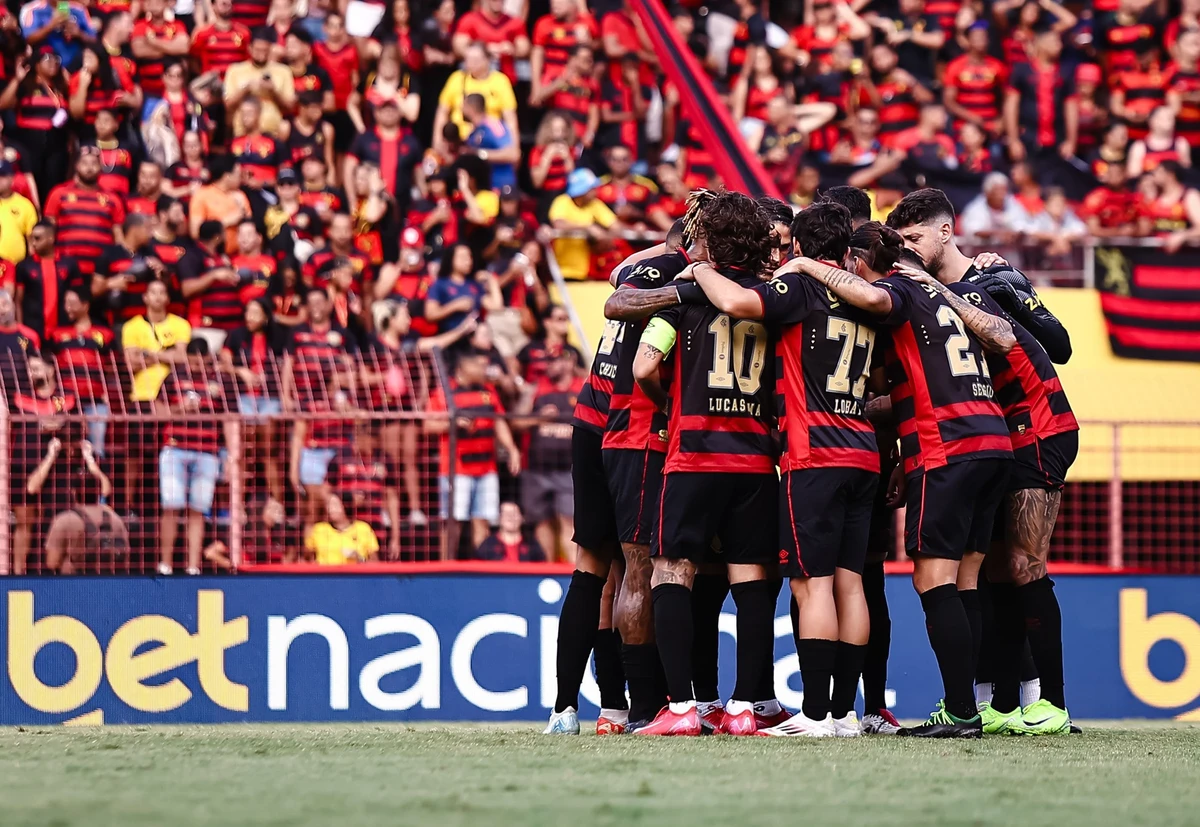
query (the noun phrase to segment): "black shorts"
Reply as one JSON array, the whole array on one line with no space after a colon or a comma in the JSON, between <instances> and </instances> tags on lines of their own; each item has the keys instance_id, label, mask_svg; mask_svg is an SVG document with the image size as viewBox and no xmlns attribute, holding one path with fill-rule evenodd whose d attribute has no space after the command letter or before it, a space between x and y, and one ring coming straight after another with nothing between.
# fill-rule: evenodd
<instances>
[{"instance_id":1,"label":"black shorts","mask_svg":"<svg viewBox=\"0 0 1200 827\"><path fill-rule=\"evenodd\" d=\"M602 451L604 469L615 513L618 539L623 543L650 545L662 490L665 454L654 450L606 449Z\"/></svg>"},{"instance_id":2,"label":"black shorts","mask_svg":"<svg viewBox=\"0 0 1200 827\"><path fill-rule=\"evenodd\" d=\"M964 461L910 474L906 478L906 518L905 541L907 554L958 560L967 552L987 552L990 546L994 521L999 507L1008 489L1008 479L1012 462L1006 459L981 459Z\"/></svg>"},{"instance_id":3,"label":"black shorts","mask_svg":"<svg viewBox=\"0 0 1200 827\"><path fill-rule=\"evenodd\" d=\"M831 577L839 567L861 575L865 563L874 501L877 493L879 474L865 470L850 468L814 468L787 472L781 482L779 512L780 573L787 577Z\"/></svg>"},{"instance_id":4,"label":"black shorts","mask_svg":"<svg viewBox=\"0 0 1200 827\"><path fill-rule=\"evenodd\" d=\"M602 435L577 425L573 430L572 441L572 478L574 490L575 527L573 541L585 549L595 552L618 541L613 504L605 475L601 449Z\"/></svg>"},{"instance_id":5,"label":"black shorts","mask_svg":"<svg viewBox=\"0 0 1200 827\"><path fill-rule=\"evenodd\" d=\"M1008 485L1008 491L1035 489L1061 491L1065 485L1065 478L1068 470L1077 457L1079 446L1078 431L1070 431L1035 441L1030 445L1014 450L1014 461Z\"/></svg>"},{"instance_id":6,"label":"black shorts","mask_svg":"<svg viewBox=\"0 0 1200 827\"><path fill-rule=\"evenodd\" d=\"M896 509L887 505L886 500L891 471L891 467L885 466L881 471L873 498L870 530L867 547L867 561L884 560L891 556L895 549L895 531Z\"/></svg>"},{"instance_id":7,"label":"black shorts","mask_svg":"<svg viewBox=\"0 0 1200 827\"><path fill-rule=\"evenodd\" d=\"M659 518L651 555L673 559L686 559L696 563L721 562L728 564L765 565L776 560L778 480L775 474L680 472L664 476ZM720 536L720 552L714 557L712 550L714 538Z\"/></svg>"}]
</instances>

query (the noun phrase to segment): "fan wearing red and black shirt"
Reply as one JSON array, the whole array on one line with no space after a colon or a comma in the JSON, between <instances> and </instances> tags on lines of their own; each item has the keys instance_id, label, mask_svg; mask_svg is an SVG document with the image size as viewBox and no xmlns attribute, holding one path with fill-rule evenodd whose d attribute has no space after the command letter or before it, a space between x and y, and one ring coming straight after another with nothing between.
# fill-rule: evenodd
<instances>
[{"instance_id":1,"label":"fan wearing red and black shirt","mask_svg":"<svg viewBox=\"0 0 1200 827\"><path fill-rule=\"evenodd\" d=\"M330 74L322 65L314 62L313 37L307 30L298 24L293 24L285 39L285 60L293 75L295 92L298 99L301 94L308 92L319 92L322 96L322 110L329 112L336 111L336 104L333 81Z\"/></svg>"},{"instance_id":2,"label":"fan wearing red and black shirt","mask_svg":"<svg viewBox=\"0 0 1200 827\"><path fill-rule=\"evenodd\" d=\"M452 41L454 52L460 59L464 59L469 45L480 42L492 62L499 61L499 68L514 85L517 81L515 60L526 58L530 53L531 45L525 29L525 21L504 14L504 0L480 0L477 10L469 11L459 19Z\"/></svg>"},{"instance_id":3,"label":"fan wearing red and black shirt","mask_svg":"<svg viewBox=\"0 0 1200 827\"><path fill-rule=\"evenodd\" d=\"M869 280L817 262L808 262L800 269L818 280L837 297L871 314L889 335L885 371L891 390L891 411L898 424L907 492L906 548L914 559L913 583L922 601L931 643L937 657L945 691L944 700L926 723L902 732L917 737L981 737L982 726L974 696L974 681L982 620L977 591L978 571L990 542L996 511L1005 493L1012 455L1008 431L984 358L984 345L963 327L987 316L985 344L990 350L1007 351L1015 344L1010 323L980 312L954 295L943 295L924 271L909 270L889 276L907 245L936 271L941 268L945 245L952 242L954 213L943 192L924 189L905 197L889 218L890 229L870 222L858 231L874 230L870 253L873 270L860 259L860 269Z\"/></svg>"},{"instance_id":4,"label":"fan wearing red and black shirt","mask_svg":"<svg viewBox=\"0 0 1200 827\"><path fill-rule=\"evenodd\" d=\"M535 539L531 540L526 538L522 531L525 519L520 506L514 502L501 503L498 528L475 551L472 559L507 563L526 562L546 562L546 556L541 544Z\"/></svg>"},{"instance_id":5,"label":"fan wearing red and black shirt","mask_svg":"<svg viewBox=\"0 0 1200 827\"><path fill-rule=\"evenodd\" d=\"M213 18L210 24L198 28L193 32L189 51L192 58L198 62L201 73L216 72L223 81L228 66L248 59L251 32L247 26L233 20L233 0L212 0L211 6Z\"/></svg>"},{"instance_id":6,"label":"fan wearing red and black shirt","mask_svg":"<svg viewBox=\"0 0 1200 827\"><path fill-rule=\"evenodd\" d=\"M329 465L327 483L330 490L344 496L349 495L353 500L356 515L369 524L378 538L387 538L387 560L399 560L401 552L400 531L400 501L398 485L399 469L384 450L369 448L371 441L358 439L355 444L337 455Z\"/></svg>"},{"instance_id":7,"label":"fan wearing red and black shirt","mask_svg":"<svg viewBox=\"0 0 1200 827\"><path fill-rule=\"evenodd\" d=\"M543 86L540 91L540 97L530 97L532 105L560 111L570 118L577 137L585 147L591 147L600 123L599 105L600 101L600 86L594 77L595 53L590 45L580 45L575 47L563 71L558 74L553 81Z\"/></svg>"},{"instance_id":8,"label":"fan wearing red and black shirt","mask_svg":"<svg viewBox=\"0 0 1200 827\"><path fill-rule=\"evenodd\" d=\"M91 291L75 262L55 249L55 225L46 219L35 224L29 238L30 254L16 265L14 295L18 320L36 332L44 340L49 331L69 323L63 298L66 290L83 284L90 299Z\"/></svg>"},{"instance_id":9,"label":"fan wearing red and black shirt","mask_svg":"<svg viewBox=\"0 0 1200 827\"><path fill-rule=\"evenodd\" d=\"M1168 85L1171 81L1171 72L1160 67L1158 47L1152 43L1141 45L1136 55L1136 64L1123 70L1110 72L1111 92L1108 105L1114 116L1128 123L1130 139L1134 141L1145 139L1149 131L1148 122L1153 111L1165 104Z\"/></svg>"},{"instance_id":10,"label":"fan wearing red and black shirt","mask_svg":"<svg viewBox=\"0 0 1200 827\"><path fill-rule=\"evenodd\" d=\"M1170 78L1166 100L1176 115L1176 132L1192 145L1200 145L1200 30L1190 29L1180 33L1174 52L1174 61L1170 68Z\"/></svg>"},{"instance_id":11,"label":"fan wearing red and black shirt","mask_svg":"<svg viewBox=\"0 0 1200 827\"><path fill-rule=\"evenodd\" d=\"M56 186L45 201L44 216L54 220L57 227L57 245L64 254L74 259L83 273L90 276L95 271L95 262L106 245L122 241L121 228L127 214L120 198L100 190L98 184L101 168L99 151L94 147L81 147L76 164L75 180Z\"/></svg>"},{"instance_id":12,"label":"fan wearing red and black shirt","mask_svg":"<svg viewBox=\"0 0 1200 827\"><path fill-rule=\"evenodd\" d=\"M658 192L658 186L650 179L633 173L632 168L635 157L633 152L627 145L615 145L605 151L605 159L610 173L601 177L595 196L608 207L626 225L633 226L646 220L648 210Z\"/></svg>"},{"instance_id":13,"label":"fan wearing red and black shirt","mask_svg":"<svg viewBox=\"0 0 1200 827\"><path fill-rule=\"evenodd\" d=\"M963 122L971 122L992 134L999 134L1001 107L1010 68L989 54L989 26L980 20L967 29L967 52L948 63L943 74L943 101L948 111L955 119L956 129Z\"/></svg>"},{"instance_id":14,"label":"fan wearing red and black shirt","mask_svg":"<svg viewBox=\"0 0 1200 827\"><path fill-rule=\"evenodd\" d=\"M1107 164L1101 176L1102 185L1086 195L1078 214L1087 222L1089 234L1099 238L1118 236L1133 236L1138 234L1138 220L1142 213L1142 198L1139 192L1129 189L1126 168L1123 164Z\"/></svg>"},{"instance_id":15,"label":"fan wearing red and black shirt","mask_svg":"<svg viewBox=\"0 0 1200 827\"><path fill-rule=\"evenodd\" d=\"M229 157L242 168L246 186L255 189L274 186L281 166L291 160L286 146L274 136L263 132L261 128L262 105L258 98L246 97L240 104L238 111L244 131L241 136L233 139L230 145Z\"/></svg>"},{"instance_id":16,"label":"fan wearing red and black shirt","mask_svg":"<svg viewBox=\"0 0 1200 827\"><path fill-rule=\"evenodd\" d=\"M646 155L646 142L644 126L646 115L653 96L653 88L640 80L640 63L636 55L628 54L620 59L620 70L617 74L609 73L602 79L600 87L600 99L601 145L610 148L623 148L632 154L634 161Z\"/></svg>"},{"instance_id":17,"label":"fan wearing red and black shirt","mask_svg":"<svg viewBox=\"0 0 1200 827\"><path fill-rule=\"evenodd\" d=\"M91 278L91 294L103 309L106 317L114 328L144 312L144 294L150 282L166 275L165 266L153 256L153 249L149 245L152 235L153 220L138 214L126 216L123 226L123 239L120 243L107 246L95 263L95 272Z\"/></svg>"},{"instance_id":18,"label":"fan wearing red and black shirt","mask_svg":"<svg viewBox=\"0 0 1200 827\"><path fill-rule=\"evenodd\" d=\"M345 213L337 213L332 216L327 235L327 246L313 254L304 265L303 273L306 283L322 288L328 284L329 274L338 259L348 259L353 268L355 292L363 296L370 295L374 274L368 256L357 249L354 244L354 226L352 217Z\"/></svg>"},{"instance_id":19,"label":"fan wearing red and black shirt","mask_svg":"<svg viewBox=\"0 0 1200 827\"><path fill-rule=\"evenodd\" d=\"M898 66L897 52L892 47L881 43L873 47L870 56L871 73L870 81L863 84L860 105L876 108L879 116L879 142L887 148L892 148L898 135L916 126L919 119L919 106L933 101L933 94L908 71Z\"/></svg>"},{"instance_id":20,"label":"fan wearing red and black shirt","mask_svg":"<svg viewBox=\"0 0 1200 827\"><path fill-rule=\"evenodd\" d=\"M815 280L799 273L800 264L789 264L776 271L772 281L749 288L740 287L709 268L697 267L696 279L718 309L737 319L764 321L776 331L776 408L783 441L779 511L780 574L787 576L799 611L797 650L805 689L802 713L767 732L791 735L831 734L858 723L850 718L866 655L869 633L868 610L862 584L880 465L875 433L865 414L865 398L877 333L864 314L833 296ZM846 259L852 233L851 212L834 202L819 202L798 213L790 226L794 253L827 262Z\"/></svg>"},{"instance_id":21,"label":"fan wearing red and black shirt","mask_svg":"<svg viewBox=\"0 0 1200 827\"><path fill-rule=\"evenodd\" d=\"M521 349L517 356L523 380L527 383L535 386L545 378L549 364L567 354L572 358L578 371L582 371L584 364L582 353L566 340L570 325L568 314L563 306L551 304L542 311L541 316L544 336L532 340Z\"/></svg>"},{"instance_id":22,"label":"fan wearing red and black shirt","mask_svg":"<svg viewBox=\"0 0 1200 827\"><path fill-rule=\"evenodd\" d=\"M412 172L422 155L420 146L410 130L401 124L401 116L398 104L393 98L382 102L375 110L376 126L371 130L356 137L351 145L344 162L343 181L349 203L355 203L360 193L354 191L355 172L360 163L371 163L378 167L386 190L402 208L406 206L410 197Z\"/></svg>"},{"instance_id":23,"label":"fan wearing red and black shirt","mask_svg":"<svg viewBox=\"0 0 1200 827\"><path fill-rule=\"evenodd\" d=\"M126 199L126 207L127 213L155 217L158 211L158 203L160 198L164 197L163 188L164 170L157 162L150 160L144 160L137 166L136 187L132 196Z\"/></svg>"},{"instance_id":24,"label":"fan wearing red and black shirt","mask_svg":"<svg viewBox=\"0 0 1200 827\"><path fill-rule=\"evenodd\" d=\"M1052 28L1039 31L1034 40L1029 62L1013 67L1005 94L1003 117L1009 156L1015 162L1031 157L1036 161L1038 156L1047 156L1056 152L1064 158L1073 157L1078 141L1078 100L1073 94L1073 81L1063 70L1061 63L1062 43L1060 35Z\"/></svg>"},{"instance_id":25,"label":"fan wearing red and black shirt","mask_svg":"<svg viewBox=\"0 0 1200 827\"><path fill-rule=\"evenodd\" d=\"M1161 35L1161 22L1153 5L1137 0L1121 0L1115 12L1097 14L1093 27L1094 31L1093 40L1096 51L1103 56L1110 78L1120 72L1136 68L1138 54L1146 48L1159 42Z\"/></svg>"},{"instance_id":26,"label":"fan wearing red and black shirt","mask_svg":"<svg viewBox=\"0 0 1200 827\"><path fill-rule=\"evenodd\" d=\"M238 247L237 254L231 258L230 264L239 276L239 297L244 307L254 300L265 296L269 285L274 278L278 265L277 258L264 252L262 235L256 223L251 219L246 219L238 227L237 235Z\"/></svg>"},{"instance_id":27,"label":"fan wearing red and black shirt","mask_svg":"<svg viewBox=\"0 0 1200 827\"><path fill-rule=\"evenodd\" d=\"M697 304L662 310L645 326L632 369L640 390L659 408L668 411L669 433L658 525L652 545L654 628L671 703L648 725L636 731L646 735L700 735L701 725L692 684L693 601L692 588L697 564L708 559L713 539L719 535L737 612L738 678L718 732L753 735L757 726L753 710L773 656L774 591L768 582L766 567L776 561L778 485L774 439L774 353L766 327L756 321L734 320L709 305ZM767 212L746 195L726 192L704 196L695 220L696 244L702 246L718 272L745 288L757 285L776 244ZM669 395L658 376L665 369L671 376Z\"/></svg>"},{"instance_id":28,"label":"fan wearing red and black shirt","mask_svg":"<svg viewBox=\"0 0 1200 827\"><path fill-rule=\"evenodd\" d=\"M187 320L193 329L210 329L224 334L237 328L242 324L244 306L240 297L240 290L244 286L242 276L231 266L229 258L218 249L226 231L219 221L206 221L201 224L195 246L188 251L178 265L181 292L187 303ZM252 282L254 278L252 274L245 282Z\"/></svg>"},{"instance_id":29,"label":"fan wearing red and black shirt","mask_svg":"<svg viewBox=\"0 0 1200 827\"><path fill-rule=\"evenodd\" d=\"M165 18L167 0L145 0L143 7L146 16L134 24L131 43L131 47L138 64L138 79L146 97L162 98L164 92L163 79L163 65L166 58L187 56L190 46L187 29L180 20Z\"/></svg>"},{"instance_id":30,"label":"fan wearing red and black shirt","mask_svg":"<svg viewBox=\"0 0 1200 827\"><path fill-rule=\"evenodd\" d=\"M564 69L569 58L576 46L585 45L594 46L599 36L599 28L594 18L585 11L581 13L580 4L572 0L550 0L550 13L538 19L534 25L530 55L531 71L531 98L541 98L541 90L553 82Z\"/></svg>"},{"instance_id":31,"label":"fan wearing red and black shirt","mask_svg":"<svg viewBox=\"0 0 1200 827\"><path fill-rule=\"evenodd\" d=\"M94 146L99 152L102 170L97 183L101 190L118 196L123 200L128 198L131 190L137 148L119 139L117 133L120 123L114 111L110 109L102 109L97 112L95 118L95 141L83 145Z\"/></svg>"},{"instance_id":32,"label":"fan wearing red and black shirt","mask_svg":"<svg viewBox=\"0 0 1200 827\"><path fill-rule=\"evenodd\" d=\"M67 322L49 331L44 339L46 350L55 358L60 374L63 388L76 397L85 416L94 417L87 422L88 439L99 456L105 454L109 389L119 389L119 379L110 369L113 365L112 357L115 334L107 327L93 324L90 317L90 291L85 283L81 281L65 283L62 295L62 304Z\"/></svg>"}]
</instances>

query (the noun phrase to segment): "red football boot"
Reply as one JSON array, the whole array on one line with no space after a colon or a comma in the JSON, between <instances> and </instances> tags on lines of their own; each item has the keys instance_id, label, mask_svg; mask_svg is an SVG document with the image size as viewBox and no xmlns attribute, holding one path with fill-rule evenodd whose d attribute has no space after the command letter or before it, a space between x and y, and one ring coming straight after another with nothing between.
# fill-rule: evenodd
<instances>
[{"instance_id":1,"label":"red football boot","mask_svg":"<svg viewBox=\"0 0 1200 827\"><path fill-rule=\"evenodd\" d=\"M753 735L758 731L752 705L734 701L730 701L726 706L721 724L716 730L716 734L739 736Z\"/></svg>"},{"instance_id":2,"label":"red football boot","mask_svg":"<svg viewBox=\"0 0 1200 827\"><path fill-rule=\"evenodd\" d=\"M684 713L673 712L669 705L662 709L655 719L645 726L637 729L634 735L667 736L699 736L701 732L700 718L694 705L690 706Z\"/></svg>"}]
</instances>

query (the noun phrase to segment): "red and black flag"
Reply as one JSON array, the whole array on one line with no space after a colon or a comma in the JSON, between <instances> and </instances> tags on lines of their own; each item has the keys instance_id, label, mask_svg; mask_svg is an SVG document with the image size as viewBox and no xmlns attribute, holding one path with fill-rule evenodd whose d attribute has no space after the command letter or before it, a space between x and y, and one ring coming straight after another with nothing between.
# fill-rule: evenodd
<instances>
[{"instance_id":1,"label":"red and black flag","mask_svg":"<svg viewBox=\"0 0 1200 827\"><path fill-rule=\"evenodd\" d=\"M1102 293L1102 306L1113 352L1121 357L1200 362L1200 282L1195 278L1200 266L1200 249L1186 247L1173 255L1160 248L1118 247L1096 248L1096 282Z\"/></svg>"}]
</instances>

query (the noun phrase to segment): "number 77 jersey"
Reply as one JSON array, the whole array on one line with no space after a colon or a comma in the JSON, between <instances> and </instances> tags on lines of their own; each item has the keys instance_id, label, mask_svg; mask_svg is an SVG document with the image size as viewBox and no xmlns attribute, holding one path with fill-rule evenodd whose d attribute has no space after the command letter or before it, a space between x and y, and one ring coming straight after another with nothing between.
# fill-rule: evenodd
<instances>
[{"instance_id":1,"label":"number 77 jersey","mask_svg":"<svg viewBox=\"0 0 1200 827\"><path fill-rule=\"evenodd\" d=\"M1011 458L1011 441L1003 414L994 399L995 392L980 342L967 332L962 321L943 296L902 275L892 275L874 283L892 293L892 311L879 322L881 328L890 328L891 345L887 351L886 371L891 391L892 410L898 426L906 475L968 460Z\"/></svg>"},{"instance_id":2,"label":"number 77 jersey","mask_svg":"<svg viewBox=\"0 0 1200 827\"><path fill-rule=\"evenodd\" d=\"M664 472L753 473L775 473L777 451L772 433L775 418L772 409L775 382L773 348L766 327L758 321L736 320L706 305L681 305L659 312L650 323L661 334L665 325L673 331L673 347L662 370L671 371L667 455ZM733 280L748 289L762 282L755 276L731 270Z\"/></svg>"},{"instance_id":3,"label":"number 77 jersey","mask_svg":"<svg viewBox=\"0 0 1200 827\"><path fill-rule=\"evenodd\" d=\"M852 468L878 473L881 465L874 430L865 417L864 397L875 351L876 332L863 315L839 300L811 277L788 272L754 288L763 304L763 318L768 324L782 328L776 340L777 412L783 442L780 471L833 467Z\"/></svg>"}]
</instances>

